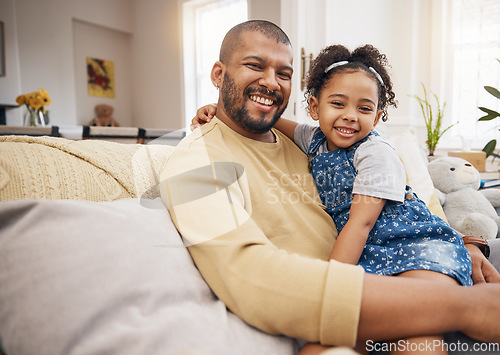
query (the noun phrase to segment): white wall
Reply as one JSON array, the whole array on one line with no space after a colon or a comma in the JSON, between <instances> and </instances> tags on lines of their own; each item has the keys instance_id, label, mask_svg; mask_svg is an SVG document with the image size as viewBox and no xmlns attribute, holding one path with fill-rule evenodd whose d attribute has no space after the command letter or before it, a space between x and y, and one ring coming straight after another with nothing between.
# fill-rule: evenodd
<instances>
[{"instance_id":1,"label":"white wall","mask_svg":"<svg viewBox=\"0 0 500 355\"><path fill-rule=\"evenodd\" d=\"M75 20L129 36L131 51L129 80L131 89L129 105L121 103L116 107L111 99L109 103L115 107L117 119L124 124L145 127L165 127L177 129L183 127L183 103L180 8L181 0L0 0L0 20L5 22L7 75L0 78L0 103L13 104L16 96L42 87L48 90L53 100L49 107L52 124L63 125L82 124L90 120L95 101L89 99L78 78L76 65L73 24ZM422 128L417 103L408 96L420 92L420 82L431 82L430 62L436 51L432 46L432 6L442 0L314 0L250 0L248 15L252 18L266 18L281 24L292 40L295 58L294 97L285 116L292 118L295 103L297 113L303 114L303 96L300 90L300 47L304 46L307 52L317 53L323 46L333 43L343 43L351 47L370 42L386 53L393 67L392 76L400 108L390 112L388 126L394 130L402 130L412 124ZM18 124L22 122L20 109L8 110L7 124ZM90 52L92 43L86 43L83 47ZM436 92L440 88L430 88Z\"/></svg>"},{"instance_id":2,"label":"white wall","mask_svg":"<svg viewBox=\"0 0 500 355\"><path fill-rule=\"evenodd\" d=\"M430 12L431 0L352 0L348 2L337 0L327 0L326 12L334 15L326 25L326 42L344 44L351 49L368 43L372 44L382 52L386 54L392 67L390 74L394 85L393 89L399 104L398 109L389 111L389 120L384 125L398 131L420 124L416 101L409 96L420 93L419 81L429 82L429 65L428 60L431 48L430 36L431 19Z\"/></svg>"},{"instance_id":3,"label":"white wall","mask_svg":"<svg viewBox=\"0 0 500 355\"><path fill-rule=\"evenodd\" d=\"M262 19L270 21L280 26L281 18L281 0L247 0L248 4L248 17L250 20L255 19ZM284 6L290 6L285 3Z\"/></svg>"},{"instance_id":4,"label":"white wall","mask_svg":"<svg viewBox=\"0 0 500 355\"><path fill-rule=\"evenodd\" d=\"M433 36L439 36L432 20L433 6L442 0L316 0L312 2L308 0L289 0L291 5L289 9L282 7L282 24L284 29L290 36L294 45L294 75L292 99L285 115L300 122L312 122L305 112L304 96L300 88L300 48L304 47L306 54L312 53L315 57L323 47L333 44L342 44L351 49L368 43L372 44L387 56L392 68L390 72L398 102L398 109L389 109L389 120L385 123L380 123L379 127L391 134L397 134L411 126L416 128L422 141L424 141L423 122L417 101L409 96L421 93L421 81L431 86L433 91L438 92L439 88L432 87L431 63L437 54L433 45Z\"/></svg>"},{"instance_id":5,"label":"white wall","mask_svg":"<svg viewBox=\"0 0 500 355\"><path fill-rule=\"evenodd\" d=\"M133 106L134 125L143 127L180 129L184 127L183 106L183 94L181 63L180 3L176 0L133 0L132 9L134 16L133 36L132 40L133 86L134 108Z\"/></svg>"},{"instance_id":6,"label":"white wall","mask_svg":"<svg viewBox=\"0 0 500 355\"><path fill-rule=\"evenodd\" d=\"M17 95L37 90L40 86L51 94L52 102L49 107L51 123L55 125L76 125L86 123L91 117L95 101L86 97L86 87L82 89L79 68L75 67L73 21L77 20L90 26L95 25L93 31L103 30L114 31L129 35L131 49L129 78L116 74L115 80L128 80L125 84L131 88L129 102L125 103L110 99L104 100L115 107L115 117L123 123L143 127L183 128L180 61L179 3L175 0L64 0L0 0L0 20L5 22L7 75L0 78L0 103L14 104ZM84 36L86 43L80 46L90 52L103 51L107 40L92 36L93 40ZM7 112L7 125L22 124L21 109L14 109ZM121 115L120 110L128 111Z\"/></svg>"},{"instance_id":7,"label":"white wall","mask_svg":"<svg viewBox=\"0 0 500 355\"><path fill-rule=\"evenodd\" d=\"M17 95L34 91L41 87L47 90L51 96L52 102L48 108L50 112L51 123L58 125L74 125L78 123L76 109L75 74L73 55L73 42L72 19L74 18L97 24L122 31L131 32L132 24L130 0L89 0L85 1L73 0L60 1L56 0L1 0L0 10L5 8L9 11L1 11L0 19L6 22L7 52L9 57L18 55L18 67L11 61L7 63L7 76L0 79L0 102L5 103L14 103ZM21 124L21 109L9 110L7 117L7 124ZM18 85L13 84L17 80Z\"/></svg>"},{"instance_id":8,"label":"white wall","mask_svg":"<svg viewBox=\"0 0 500 355\"><path fill-rule=\"evenodd\" d=\"M75 80L76 111L77 117L76 124L85 126L95 115L95 106L99 104L108 104L114 108L113 117L122 126L131 126L133 114L132 88L131 42L131 34L88 23L74 19L72 28L73 34ZM113 87L115 94L113 98L97 97L88 94L87 73L87 57L102 59L112 61L114 69L114 82Z\"/></svg>"},{"instance_id":9,"label":"white wall","mask_svg":"<svg viewBox=\"0 0 500 355\"><path fill-rule=\"evenodd\" d=\"M0 78L0 103L14 105L16 96L21 93L18 49L14 0L0 0L0 21L4 22L5 59L6 75ZM15 124L22 124L20 109L7 109L7 123Z\"/></svg>"}]
</instances>

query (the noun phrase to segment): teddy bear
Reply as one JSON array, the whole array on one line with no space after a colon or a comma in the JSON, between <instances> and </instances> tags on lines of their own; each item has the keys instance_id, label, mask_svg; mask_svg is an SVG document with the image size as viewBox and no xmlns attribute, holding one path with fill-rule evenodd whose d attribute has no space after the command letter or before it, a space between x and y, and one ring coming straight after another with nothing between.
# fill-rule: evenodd
<instances>
[{"instance_id":1,"label":"teddy bear","mask_svg":"<svg viewBox=\"0 0 500 355\"><path fill-rule=\"evenodd\" d=\"M500 189L493 188L489 189L479 190L481 179L479 171L471 164L467 161L463 159L455 157L443 157L431 161L428 165L428 169L435 188L450 226L464 235L481 236L487 239L492 239L497 238L500 228L500 218L497 213L495 208L500 206Z\"/></svg>"},{"instance_id":2,"label":"teddy bear","mask_svg":"<svg viewBox=\"0 0 500 355\"><path fill-rule=\"evenodd\" d=\"M89 123L90 126L112 126L116 127L120 126L118 122L111 116L114 110L112 106L105 104L100 104L95 106L95 110L96 116Z\"/></svg>"}]
</instances>

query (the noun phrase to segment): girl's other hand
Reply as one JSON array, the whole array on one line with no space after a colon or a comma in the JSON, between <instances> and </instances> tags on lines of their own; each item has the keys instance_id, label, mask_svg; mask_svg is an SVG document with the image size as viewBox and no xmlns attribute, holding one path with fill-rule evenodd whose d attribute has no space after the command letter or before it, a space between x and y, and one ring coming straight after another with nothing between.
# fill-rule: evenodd
<instances>
[{"instance_id":1,"label":"girl's other hand","mask_svg":"<svg viewBox=\"0 0 500 355\"><path fill-rule=\"evenodd\" d=\"M198 127L203 125L211 121L211 119L215 116L217 108L217 104L210 104L201 107L197 110L196 115L192 120L191 127L190 125L191 131L192 131Z\"/></svg>"}]
</instances>

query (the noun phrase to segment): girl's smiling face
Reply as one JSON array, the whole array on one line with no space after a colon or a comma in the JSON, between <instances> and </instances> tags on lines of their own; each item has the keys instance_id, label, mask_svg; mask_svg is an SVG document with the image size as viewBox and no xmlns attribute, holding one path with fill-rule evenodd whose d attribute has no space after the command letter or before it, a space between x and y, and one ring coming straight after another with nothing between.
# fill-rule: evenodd
<instances>
[{"instance_id":1,"label":"girl's smiling face","mask_svg":"<svg viewBox=\"0 0 500 355\"><path fill-rule=\"evenodd\" d=\"M326 136L329 150L334 150L338 148L346 148L363 139L373 130L382 115L382 110L378 109L378 83L371 75L362 70L350 70L333 74L322 89L318 98L311 96L309 104L310 116L315 120L319 120L319 124L322 131Z\"/></svg>"}]
</instances>

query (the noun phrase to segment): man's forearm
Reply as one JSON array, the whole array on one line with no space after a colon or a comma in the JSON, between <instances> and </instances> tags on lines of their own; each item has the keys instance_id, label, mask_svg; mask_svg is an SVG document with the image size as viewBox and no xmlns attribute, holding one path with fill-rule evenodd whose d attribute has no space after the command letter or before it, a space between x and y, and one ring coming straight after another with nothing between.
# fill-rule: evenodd
<instances>
[{"instance_id":1,"label":"man's forearm","mask_svg":"<svg viewBox=\"0 0 500 355\"><path fill-rule=\"evenodd\" d=\"M383 340L400 339L413 336L436 335L451 331L461 331L478 340L500 342L500 333L494 315L498 315L500 311L500 305L497 298L500 293L500 285L483 285L468 287L400 277L388 277L366 274L364 282L358 336L358 340Z\"/></svg>"}]
</instances>

